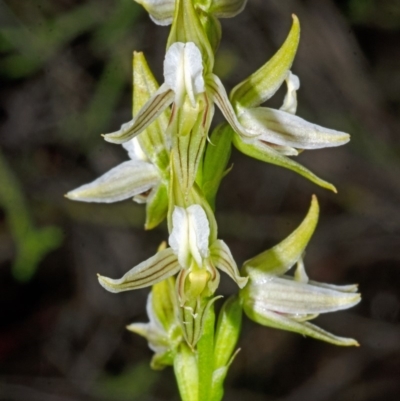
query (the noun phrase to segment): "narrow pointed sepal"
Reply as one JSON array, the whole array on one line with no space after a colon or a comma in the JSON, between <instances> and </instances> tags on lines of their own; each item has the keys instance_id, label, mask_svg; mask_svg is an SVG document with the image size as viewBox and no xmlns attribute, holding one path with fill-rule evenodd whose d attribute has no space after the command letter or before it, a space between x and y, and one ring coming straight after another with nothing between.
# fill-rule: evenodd
<instances>
[{"instance_id":1,"label":"narrow pointed sepal","mask_svg":"<svg viewBox=\"0 0 400 401\"><path fill-rule=\"evenodd\" d=\"M143 107L131 122L129 122L122 125L120 130L109 134L104 134L104 139L109 142L117 144L121 144L133 138L139 134L151 124L158 116L164 112L167 107L171 105L174 99L174 92L167 85L163 84Z\"/></svg>"},{"instance_id":2,"label":"narrow pointed sepal","mask_svg":"<svg viewBox=\"0 0 400 401\"><path fill-rule=\"evenodd\" d=\"M157 283L177 273L181 268L177 259L171 248L169 248L159 252L150 258L135 267L129 271L120 279L113 279L99 275L98 276L99 283L107 290L114 293L146 287Z\"/></svg>"},{"instance_id":3,"label":"narrow pointed sepal","mask_svg":"<svg viewBox=\"0 0 400 401\"><path fill-rule=\"evenodd\" d=\"M246 108L258 106L273 96L285 80L292 65L298 47L300 36L300 25L297 17L293 14L293 23L287 39L282 46L270 60L258 70L245 80L239 84L232 90L230 98L236 110Z\"/></svg>"},{"instance_id":4,"label":"narrow pointed sepal","mask_svg":"<svg viewBox=\"0 0 400 401\"><path fill-rule=\"evenodd\" d=\"M305 167L293 160L283 155L264 142L257 140L245 140L237 135L233 135L233 144L238 150L247 155L261 161L289 169L304 177L314 183L324 188L332 191L336 193L337 191L333 185L317 176Z\"/></svg>"},{"instance_id":5,"label":"narrow pointed sepal","mask_svg":"<svg viewBox=\"0 0 400 401\"><path fill-rule=\"evenodd\" d=\"M270 249L246 261L243 266L243 270L245 274L250 276L252 281L256 281L259 277L263 282L265 273L272 275L281 275L285 273L301 258L304 251L315 230L318 221L319 211L319 206L316 196L313 196L309 210L306 216L297 229L292 232L289 236L277 245Z\"/></svg>"},{"instance_id":6,"label":"narrow pointed sepal","mask_svg":"<svg viewBox=\"0 0 400 401\"><path fill-rule=\"evenodd\" d=\"M249 318L262 325L270 327L294 332L336 345L341 346L358 346L359 344L355 339L340 337L330 333L308 322L299 322L284 315L273 312L264 308L260 305L256 303L244 302L244 311Z\"/></svg>"},{"instance_id":7,"label":"narrow pointed sepal","mask_svg":"<svg viewBox=\"0 0 400 401\"><path fill-rule=\"evenodd\" d=\"M346 133L337 131L319 126L290 113L284 111L261 107L243 110L240 115L239 120L248 133L255 135L259 135L257 139L269 143L303 149L320 149L320 148L341 146L350 140L350 136Z\"/></svg>"},{"instance_id":8,"label":"narrow pointed sepal","mask_svg":"<svg viewBox=\"0 0 400 401\"><path fill-rule=\"evenodd\" d=\"M146 191L157 185L160 179L157 169L152 164L140 161L133 160L122 163L109 171L94 181L67 193L65 196L72 200L87 202L98 202L111 203L127 199Z\"/></svg>"},{"instance_id":9,"label":"narrow pointed sepal","mask_svg":"<svg viewBox=\"0 0 400 401\"><path fill-rule=\"evenodd\" d=\"M220 240L216 240L210 247L210 256L212 261L216 266L220 270L226 273L231 279L235 281L239 288L243 288L247 284L248 278L246 277L242 277L240 274L235 261L231 253L229 248L224 241Z\"/></svg>"}]
</instances>

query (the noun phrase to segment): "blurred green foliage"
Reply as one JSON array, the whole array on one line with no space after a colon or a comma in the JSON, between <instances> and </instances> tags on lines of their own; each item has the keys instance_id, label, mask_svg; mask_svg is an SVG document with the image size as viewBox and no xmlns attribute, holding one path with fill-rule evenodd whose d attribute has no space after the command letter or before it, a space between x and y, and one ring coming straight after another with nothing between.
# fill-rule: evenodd
<instances>
[{"instance_id":1,"label":"blurred green foliage","mask_svg":"<svg viewBox=\"0 0 400 401\"><path fill-rule=\"evenodd\" d=\"M78 111L70 109L67 101L65 114L57 125L57 133L60 140L77 145L87 151L91 145L94 132L100 133L110 121L118 101L122 95L129 75L121 66L121 57L126 57L130 32L142 8L133 6L132 0L105 1L97 0L82 3L65 10L60 3L49 0L33 0L28 2L8 1L0 1L0 77L10 81L27 79L46 70L46 66L73 41L85 34L89 34L89 51L102 61L103 67L87 106ZM61 231L56 227L48 227L36 229L17 176L8 165L5 155L0 154L0 205L4 210L7 224L15 244L15 258L13 262L13 274L18 280L26 281L31 278L43 257L50 251L60 246L62 239Z\"/></svg>"},{"instance_id":2,"label":"blurred green foliage","mask_svg":"<svg viewBox=\"0 0 400 401\"><path fill-rule=\"evenodd\" d=\"M350 0L348 3L349 12L350 16L355 23L373 25L386 29L396 29L400 28L400 2L397 0Z\"/></svg>"},{"instance_id":3,"label":"blurred green foliage","mask_svg":"<svg viewBox=\"0 0 400 401\"><path fill-rule=\"evenodd\" d=\"M36 229L29 212L29 209L18 181L7 164L1 152L0 153L0 204L4 209L8 225L14 239L16 251L12 269L14 277L21 281L26 281L30 279L34 273L38 264L46 254L60 245L63 237L60 229L56 227L47 227Z\"/></svg>"},{"instance_id":4,"label":"blurred green foliage","mask_svg":"<svg viewBox=\"0 0 400 401\"><path fill-rule=\"evenodd\" d=\"M131 367L117 375L106 375L101 377L98 381L94 392L99 395L103 399L108 399L116 401L132 401L139 400L146 394L148 394L158 378L157 372L151 369L148 363L142 363Z\"/></svg>"}]
</instances>

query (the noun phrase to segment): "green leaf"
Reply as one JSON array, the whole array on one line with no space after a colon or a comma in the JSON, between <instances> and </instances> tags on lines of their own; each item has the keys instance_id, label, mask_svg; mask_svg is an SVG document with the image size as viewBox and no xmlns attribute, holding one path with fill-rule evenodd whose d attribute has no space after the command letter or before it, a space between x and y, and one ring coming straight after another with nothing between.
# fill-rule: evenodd
<instances>
[{"instance_id":1,"label":"green leaf","mask_svg":"<svg viewBox=\"0 0 400 401\"><path fill-rule=\"evenodd\" d=\"M146 216L145 229L150 230L154 228L160 224L164 220L167 215L168 211L168 190L165 184L161 183L160 185L151 192L147 200L146 205Z\"/></svg>"},{"instance_id":2,"label":"green leaf","mask_svg":"<svg viewBox=\"0 0 400 401\"><path fill-rule=\"evenodd\" d=\"M241 331L242 315L242 307L239 298L236 296L232 296L224 303L219 314L215 338L214 355L214 369L218 369L229 364L236 346Z\"/></svg>"},{"instance_id":3,"label":"green leaf","mask_svg":"<svg viewBox=\"0 0 400 401\"><path fill-rule=\"evenodd\" d=\"M20 184L7 162L2 153L0 151L0 204L4 209L6 216L6 220L16 246L16 253L12 268L13 275L17 280L24 281L28 281L34 274L38 265L47 253L57 248L62 242L63 236L59 228L50 226L36 229L33 221Z\"/></svg>"},{"instance_id":4,"label":"green leaf","mask_svg":"<svg viewBox=\"0 0 400 401\"><path fill-rule=\"evenodd\" d=\"M207 146L203 162L202 177L202 181L201 186L204 194L211 207L215 210L215 198L221 182L224 176L230 171L226 169L231 153L231 147L233 131L228 124L221 124L214 129L210 138L210 142Z\"/></svg>"},{"instance_id":5,"label":"green leaf","mask_svg":"<svg viewBox=\"0 0 400 401\"><path fill-rule=\"evenodd\" d=\"M224 304L219 314L215 338L214 353L214 369L212 381L212 389L210 401L219 401L222 399L224 392L223 384L228 371L229 366L235 356L234 351L241 331L242 315L242 308L240 300L237 296L231 296Z\"/></svg>"}]
</instances>

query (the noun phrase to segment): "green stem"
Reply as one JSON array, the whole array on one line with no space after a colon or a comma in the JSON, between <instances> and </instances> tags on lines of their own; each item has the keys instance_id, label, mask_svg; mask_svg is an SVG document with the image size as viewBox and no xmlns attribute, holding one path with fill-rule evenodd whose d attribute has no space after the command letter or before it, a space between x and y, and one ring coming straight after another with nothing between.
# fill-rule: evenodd
<instances>
[{"instance_id":1,"label":"green stem","mask_svg":"<svg viewBox=\"0 0 400 401\"><path fill-rule=\"evenodd\" d=\"M183 401L200 401L198 397L199 382L198 381L198 373L197 360L195 352L189 348L189 346L184 342L182 342L179 347L177 354L174 359L174 370L180 394Z\"/></svg>"}]
</instances>

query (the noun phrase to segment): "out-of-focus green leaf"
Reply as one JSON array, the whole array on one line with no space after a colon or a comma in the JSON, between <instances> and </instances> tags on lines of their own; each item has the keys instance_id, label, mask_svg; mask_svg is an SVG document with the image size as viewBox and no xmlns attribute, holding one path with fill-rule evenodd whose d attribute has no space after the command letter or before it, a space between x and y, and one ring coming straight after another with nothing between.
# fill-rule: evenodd
<instances>
[{"instance_id":1,"label":"out-of-focus green leaf","mask_svg":"<svg viewBox=\"0 0 400 401\"><path fill-rule=\"evenodd\" d=\"M6 219L15 242L16 254L12 269L15 278L21 281L28 281L34 274L38 265L46 254L60 245L62 240L62 232L56 227L46 227L38 229L35 228L18 181L4 159L3 155L0 152L0 205L5 209Z\"/></svg>"},{"instance_id":2,"label":"out-of-focus green leaf","mask_svg":"<svg viewBox=\"0 0 400 401\"><path fill-rule=\"evenodd\" d=\"M100 378L94 388L94 393L102 397L102 399L109 399L115 401L129 401L140 400L143 395L148 394L155 383L158 376L156 372L152 370L147 363L141 363L115 376L107 375Z\"/></svg>"}]
</instances>

